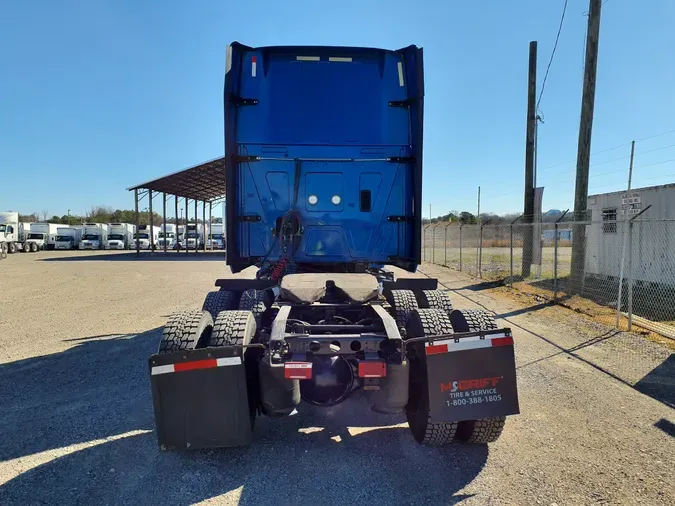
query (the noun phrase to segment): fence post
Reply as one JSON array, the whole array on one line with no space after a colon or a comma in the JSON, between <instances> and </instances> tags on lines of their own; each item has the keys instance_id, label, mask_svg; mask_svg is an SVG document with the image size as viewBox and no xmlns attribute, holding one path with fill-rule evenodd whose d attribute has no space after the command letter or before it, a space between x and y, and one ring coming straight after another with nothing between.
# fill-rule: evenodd
<instances>
[{"instance_id":1,"label":"fence post","mask_svg":"<svg viewBox=\"0 0 675 506\"><path fill-rule=\"evenodd\" d=\"M444 264L447 268L447 232L448 226L451 224L447 224L444 229Z\"/></svg>"},{"instance_id":2,"label":"fence post","mask_svg":"<svg viewBox=\"0 0 675 506\"><path fill-rule=\"evenodd\" d=\"M633 222L632 218L629 222L628 237L628 309L628 332L632 331L632 313L633 291L633 278L632 245L632 240Z\"/></svg>"},{"instance_id":3,"label":"fence post","mask_svg":"<svg viewBox=\"0 0 675 506\"><path fill-rule=\"evenodd\" d=\"M463 269L462 254L462 231L464 224L462 223L459 228L460 228L459 233L459 269L461 273Z\"/></svg>"},{"instance_id":4,"label":"fence post","mask_svg":"<svg viewBox=\"0 0 675 506\"><path fill-rule=\"evenodd\" d=\"M435 259L435 231L437 227L437 225L434 225L432 228L432 264L436 264Z\"/></svg>"},{"instance_id":5,"label":"fence post","mask_svg":"<svg viewBox=\"0 0 675 506\"><path fill-rule=\"evenodd\" d=\"M479 248L478 267L479 277L482 278L482 253L483 231L483 227L488 224L489 224L491 220L489 218L485 223L481 223L480 225L479 242Z\"/></svg>"},{"instance_id":6,"label":"fence post","mask_svg":"<svg viewBox=\"0 0 675 506\"><path fill-rule=\"evenodd\" d=\"M426 262L426 245L427 247L426 240L426 228L427 230L428 226L423 226L423 235L422 239L423 251L423 261Z\"/></svg>"},{"instance_id":7,"label":"fence post","mask_svg":"<svg viewBox=\"0 0 675 506\"><path fill-rule=\"evenodd\" d=\"M480 227L479 235L478 262L478 266L477 264L479 277L482 278L482 248L483 228L484 224L481 224Z\"/></svg>"},{"instance_id":8,"label":"fence post","mask_svg":"<svg viewBox=\"0 0 675 506\"><path fill-rule=\"evenodd\" d=\"M510 268L509 285L512 289L513 285L513 223L511 223L510 226Z\"/></svg>"},{"instance_id":9,"label":"fence post","mask_svg":"<svg viewBox=\"0 0 675 506\"><path fill-rule=\"evenodd\" d=\"M558 252L559 230L559 223L565 216L568 213L569 209L564 211L558 220L557 219L554 225L554 289L554 304L557 304L558 300Z\"/></svg>"},{"instance_id":10,"label":"fence post","mask_svg":"<svg viewBox=\"0 0 675 506\"><path fill-rule=\"evenodd\" d=\"M554 304L557 304L558 300L558 253L559 231L559 226L557 220L554 226Z\"/></svg>"}]
</instances>

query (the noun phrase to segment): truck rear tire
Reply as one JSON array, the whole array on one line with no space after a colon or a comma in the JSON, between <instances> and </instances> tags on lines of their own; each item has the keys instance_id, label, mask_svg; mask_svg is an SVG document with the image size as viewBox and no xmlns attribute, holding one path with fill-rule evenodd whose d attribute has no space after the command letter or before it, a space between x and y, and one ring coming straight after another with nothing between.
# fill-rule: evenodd
<instances>
[{"instance_id":1,"label":"truck rear tire","mask_svg":"<svg viewBox=\"0 0 675 506\"><path fill-rule=\"evenodd\" d=\"M38 245L35 243L31 243L30 246L30 251L33 252L37 252L39 249Z\"/></svg>"},{"instance_id":2,"label":"truck rear tire","mask_svg":"<svg viewBox=\"0 0 675 506\"><path fill-rule=\"evenodd\" d=\"M255 335L257 326L254 315L251 311L237 310L226 310L220 312L214 323L208 347L219 347L235 345L245 345L249 344Z\"/></svg>"},{"instance_id":3,"label":"truck rear tire","mask_svg":"<svg viewBox=\"0 0 675 506\"><path fill-rule=\"evenodd\" d=\"M260 318L267 308L267 303L266 305L267 297L266 292L262 290L248 289L241 294L238 306L239 310L248 311L252 312L255 318L256 323L260 324Z\"/></svg>"},{"instance_id":4,"label":"truck rear tire","mask_svg":"<svg viewBox=\"0 0 675 506\"><path fill-rule=\"evenodd\" d=\"M390 304L392 305L394 312L394 316L397 324L400 329L405 329L409 318L412 312L418 308L418 304L413 291L411 290L392 290Z\"/></svg>"},{"instance_id":5,"label":"truck rear tire","mask_svg":"<svg viewBox=\"0 0 675 506\"><path fill-rule=\"evenodd\" d=\"M498 328L497 324L494 318L489 312L482 310L456 310L451 313L450 317L453 327L456 332L473 332L489 330L493 330Z\"/></svg>"},{"instance_id":6,"label":"truck rear tire","mask_svg":"<svg viewBox=\"0 0 675 506\"><path fill-rule=\"evenodd\" d=\"M445 312L449 317L453 310L452 302L448 293L440 290L423 290L418 294L417 301L420 308L425 308L441 310Z\"/></svg>"},{"instance_id":7,"label":"truck rear tire","mask_svg":"<svg viewBox=\"0 0 675 506\"><path fill-rule=\"evenodd\" d=\"M409 401L406 407L406 415L410 429L416 441L423 445L434 446L446 445L452 443L455 437L459 422L449 422L433 423L430 419L430 413L426 357L424 343L415 343L409 350L410 373L409 388ZM447 314L441 310L431 309L417 309L410 313L406 329L406 337L411 338L453 333L453 327Z\"/></svg>"},{"instance_id":8,"label":"truck rear tire","mask_svg":"<svg viewBox=\"0 0 675 506\"><path fill-rule=\"evenodd\" d=\"M226 310L220 312L215 321L207 346L212 347L241 346L248 345L254 340L257 328L255 316L251 311L237 310ZM239 355L243 357L245 367L251 427L253 429L257 412L260 406L261 399L259 373L259 361L262 355L261 350L253 348L242 348Z\"/></svg>"},{"instance_id":9,"label":"truck rear tire","mask_svg":"<svg viewBox=\"0 0 675 506\"><path fill-rule=\"evenodd\" d=\"M477 420L464 421L460 422L456 435L457 440L465 443L482 444L496 442L502 433L505 423L507 417L498 417L496 418L489 418Z\"/></svg>"},{"instance_id":10,"label":"truck rear tire","mask_svg":"<svg viewBox=\"0 0 675 506\"><path fill-rule=\"evenodd\" d=\"M230 310L234 309L236 305L235 302L235 293L231 291L212 291L207 294L201 310L208 311L211 315L214 321L217 319L218 315L221 311Z\"/></svg>"},{"instance_id":11,"label":"truck rear tire","mask_svg":"<svg viewBox=\"0 0 675 506\"><path fill-rule=\"evenodd\" d=\"M163 354L186 350L191 350L204 346L210 340L214 324L210 313L206 311L196 310L188 310L172 314L172 315L164 328L162 338L160 342L158 353Z\"/></svg>"}]
</instances>

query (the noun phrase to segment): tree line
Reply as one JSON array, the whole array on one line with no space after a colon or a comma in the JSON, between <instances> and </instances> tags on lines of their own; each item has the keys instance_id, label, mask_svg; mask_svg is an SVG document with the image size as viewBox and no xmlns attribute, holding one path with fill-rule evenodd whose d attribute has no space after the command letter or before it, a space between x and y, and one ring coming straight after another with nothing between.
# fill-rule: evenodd
<instances>
[{"instance_id":1,"label":"tree line","mask_svg":"<svg viewBox=\"0 0 675 506\"><path fill-rule=\"evenodd\" d=\"M26 215L18 215L21 222L44 222L67 225L68 224L75 225L89 222L98 223L130 223L135 224L136 220L135 210L122 210L104 206L94 206L84 216L78 215L49 216L48 210L44 210ZM448 213L431 219L423 218L423 224L438 223L478 224L478 219L476 215L467 211L452 210ZM501 215L493 213L481 213L480 221L485 224L489 219L490 224L509 224L519 217L520 213L509 213ZM550 210L542 214L542 222L553 222L560 218L562 212L558 210ZM150 215L148 211L139 211L139 224L146 225L150 223ZM153 211L153 224L158 225L164 222L160 214ZM177 220L173 217L167 217L167 223L184 223L184 217ZM212 223L222 223L222 217L212 217ZM572 219L572 212L566 218ZM196 222L202 223L201 217ZM196 221L191 217L190 222Z\"/></svg>"},{"instance_id":2,"label":"tree line","mask_svg":"<svg viewBox=\"0 0 675 506\"><path fill-rule=\"evenodd\" d=\"M470 212L453 210L446 214L436 217L430 219L426 218L422 219L424 224L433 223L447 223L470 224L477 224L479 221L477 216ZM501 215L493 213L480 213L480 222L484 224L489 222L491 224L509 224L523 215L520 213L509 213ZM555 209L550 210L542 213L542 222L549 223L557 221L562 215L562 211ZM563 221L572 221L572 213L568 213Z\"/></svg>"},{"instance_id":3,"label":"tree line","mask_svg":"<svg viewBox=\"0 0 675 506\"><path fill-rule=\"evenodd\" d=\"M50 218L48 211L44 210L25 215L19 213L19 221L24 222L37 222L70 225L77 225L85 223L136 223L136 214L135 210L125 210L115 209L105 206L94 206L84 215L77 215L73 214L58 216L53 214ZM150 213L147 211L139 211L139 224L144 225L150 224ZM152 215L154 225L158 225L162 224L164 220L160 214L153 212ZM185 222L185 218L167 217L166 222L172 224ZM222 218L213 216L212 223L222 223ZM194 217L190 217L190 222L194 223ZM203 223L200 217L196 222Z\"/></svg>"}]
</instances>

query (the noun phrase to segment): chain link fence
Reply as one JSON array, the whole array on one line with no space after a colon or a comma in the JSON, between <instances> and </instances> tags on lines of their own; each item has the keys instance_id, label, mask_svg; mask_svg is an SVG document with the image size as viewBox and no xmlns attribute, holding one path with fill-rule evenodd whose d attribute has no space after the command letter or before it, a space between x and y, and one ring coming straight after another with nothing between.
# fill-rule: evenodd
<instances>
[{"instance_id":1,"label":"chain link fence","mask_svg":"<svg viewBox=\"0 0 675 506\"><path fill-rule=\"evenodd\" d=\"M510 224L431 224L424 227L424 259L428 262L449 267L485 280L499 282L546 299L565 304L602 322L624 330L633 330L634 325L675 340L675 220L650 220L637 218L629 220L524 224L517 222ZM530 236L532 240L531 254L525 247ZM529 265L523 262L524 256L533 258Z\"/></svg>"}]
</instances>

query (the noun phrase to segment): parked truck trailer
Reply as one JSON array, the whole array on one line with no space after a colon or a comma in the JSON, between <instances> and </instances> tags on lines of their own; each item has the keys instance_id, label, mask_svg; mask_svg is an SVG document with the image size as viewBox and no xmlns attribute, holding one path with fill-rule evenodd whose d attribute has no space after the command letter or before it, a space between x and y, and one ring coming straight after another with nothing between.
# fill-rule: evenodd
<instances>
[{"instance_id":1,"label":"parked truck trailer","mask_svg":"<svg viewBox=\"0 0 675 506\"><path fill-rule=\"evenodd\" d=\"M57 228L57 234L55 240L55 250L74 250L79 248L82 236L82 227L71 227L61 226Z\"/></svg>"},{"instance_id":2,"label":"parked truck trailer","mask_svg":"<svg viewBox=\"0 0 675 506\"><path fill-rule=\"evenodd\" d=\"M162 224L160 227L160 231L158 235L157 245L157 249L164 249L166 242L166 249L176 249L177 245L177 241L176 226L175 224Z\"/></svg>"},{"instance_id":3,"label":"parked truck trailer","mask_svg":"<svg viewBox=\"0 0 675 506\"><path fill-rule=\"evenodd\" d=\"M19 225L19 241L23 244L27 238L27 237L30 232L30 226L33 222L20 222Z\"/></svg>"},{"instance_id":4,"label":"parked truck trailer","mask_svg":"<svg viewBox=\"0 0 675 506\"><path fill-rule=\"evenodd\" d=\"M150 250L153 243L157 248L157 243L159 236L160 226L139 225L135 240L132 243L132 249L136 249L136 241L138 241L138 249L145 250Z\"/></svg>"},{"instance_id":5,"label":"parked truck trailer","mask_svg":"<svg viewBox=\"0 0 675 506\"><path fill-rule=\"evenodd\" d=\"M185 247L189 250L193 250L195 249L202 248L204 243L204 224L190 223L187 225L183 247Z\"/></svg>"},{"instance_id":6,"label":"parked truck trailer","mask_svg":"<svg viewBox=\"0 0 675 506\"><path fill-rule=\"evenodd\" d=\"M100 250L104 249L107 242L108 234L108 228L106 224L100 223L85 223L82 228L82 237L79 246L79 250Z\"/></svg>"},{"instance_id":7,"label":"parked truck trailer","mask_svg":"<svg viewBox=\"0 0 675 506\"><path fill-rule=\"evenodd\" d=\"M54 249L58 228L62 226L62 225L50 223L30 223L30 231L23 244L23 252L35 252L39 250L45 250Z\"/></svg>"},{"instance_id":8,"label":"parked truck trailer","mask_svg":"<svg viewBox=\"0 0 675 506\"><path fill-rule=\"evenodd\" d=\"M256 416L287 418L308 405L331 408L363 390L376 412L405 414L413 438L423 445L493 442L501 435L506 416L519 413L512 330L499 327L487 312L454 310L447 292L439 289L437 279L397 276L385 267L387 263L413 273L421 261L422 201L422 135L424 92L422 49L412 46L397 50L338 47L250 47L235 43L227 48L224 115L225 121L227 264L234 273L256 265L256 279L218 279L200 309L187 309L172 315L165 327L157 352L148 359L157 435L161 450L250 445Z\"/></svg>"},{"instance_id":9,"label":"parked truck trailer","mask_svg":"<svg viewBox=\"0 0 675 506\"><path fill-rule=\"evenodd\" d=\"M0 256L6 255L8 253L12 254L22 249L23 240L24 240L27 234L23 228L23 224L19 222L19 214L16 212L0 212Z\"/></svg>"},{"instance_id":10,"label":"parked truck trailer","mask_svg":"<svg viewBox=\"0 0 675 506\"><path fill-rule=\"evenodd\" d=\"M125 223L110 223L108 226L108 240L105 249L118 250L124 250L129 249L133 241L136 225Z\"/></svg>"},{"instance_id":11,"label":"parked truck trailer","mask_svg":"<svg viewBox=\"0 0 675 506\"><path fill-rule=\"evenodd\" d=\"M207 249L225 249L225 245L224 224L212 224L210 232L206 236Z\"/></svg>"}]
</instances>

